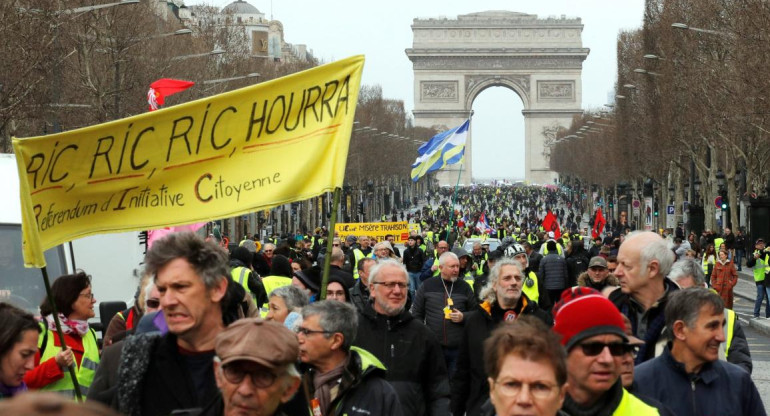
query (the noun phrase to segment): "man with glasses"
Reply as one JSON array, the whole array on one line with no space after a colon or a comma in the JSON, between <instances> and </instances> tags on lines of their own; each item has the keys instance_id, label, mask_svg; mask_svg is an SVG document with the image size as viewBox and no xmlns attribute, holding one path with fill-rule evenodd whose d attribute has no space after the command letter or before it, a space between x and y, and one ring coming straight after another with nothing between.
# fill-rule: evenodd
<instances>
[{"instance_id":1,"label":"man with glasses","mask_svg":"<svg viewBox=\"0 0 770 416\"><path fill-rule=\"evenodd\" d=\"M278 323L257 318L246 318L235 322L216 337L214 372L217 385L220 391L220 397L201 413L229 416L250 415L271 416L286 415L279 408L293 397L300 385L300 376L295 366L295 362L299 352L297 338L289 329Z\"/></svg>"},{"instance_id":2,"label":"man with glasses","mask_svg":"<svg viewBox=\"0 0 770 416\"><path fill-rule=\"evenodd\" d=\"M373 302L367 303L364 309L359 311L358 320L358 335L354 344L372 353L388 368L387 379L393 386L398 394L404 416L441 415L449 415L449 382L440 344L433 333L423 324L412 317L405 307L409 282L407 272L403 265L393 260L383 260L371 269L369 288Z\"/></svg>"},{"instance_id":3,"label":"man with glasses","mask_svg":"<svg viewBox=\"0 0 770 416\"><path fill-rule=\"evenodd\" d=\"M308 388L307 394L310 399L311 414L332 415L402 415L401 407L393 387L384 379L386 370L382 363L372 354L360 348L352 347L352 343L356 336L358 322L356 310L350 304L329 300L325 300L308 305L302 309L303 321L298 329L299 355L301 361L309 366L310 370L303 377L304 383Z\"/></svg>"},{"instance_id":4,"label":"man with glasses","mask_svg":"<svg viewBox=\"0 0 770 416\"><path fill-rule=\"evenodd\" d=\"M564 291L559 302L554 307L555 314L553 331L561 336L561 343L567 352L567 394L562 409L570 415L594 415L635 416L660 415L659 411L645 403L624 389L620 377L623 357L635 348L628 343L622 316L614 305L593 289L578 287Z\"/></svg>"},{"instance_id":5,"label":"man with glasses","mask_svg":"<svg viewBox=\"0 0 770 416\"><path fill-rule=\"evenodd\" d=\"M766 414L762 401L749 373L737 366L718 359L720 346L725 340L723 329L725 319L723 314L724 306L721 297L705 288L691 288L678 291L670 296L665 311L669 342L662 355L641 365L636 368L635 381L639 392L662 402L677 415L752 415L761 416Z\"/></svg>"}]
</instances>

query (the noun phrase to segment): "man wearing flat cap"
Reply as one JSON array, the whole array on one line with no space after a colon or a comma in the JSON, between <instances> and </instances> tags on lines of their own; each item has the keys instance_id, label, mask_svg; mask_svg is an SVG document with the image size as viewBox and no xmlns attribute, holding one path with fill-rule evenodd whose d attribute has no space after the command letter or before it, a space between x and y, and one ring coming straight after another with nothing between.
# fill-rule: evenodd
<instances>
[{"instance_id":1,"label":"man wearing flat cap","mask_svg":"<svg viewBox=\"0 0 770 416\"><path fill-rule=\"evenodd\" d=\"M625 331L625 324L621 314L613 304L598 292L589 288L577 287L563 291L560 301L554 307L554 332L561 336L561 342L567 353L567 396L564 401L562 410L571 415L620 415L637 416L660 415L658 410L642 401L624 389L620 377L623 359L625 355L633 350Z\"/></svg>"},{"instance_id":2,"label":"man wearing flat cap","mask_svg":"<svg viewBox=\"0 0 770 416\"><path fill-rule=\"evenodd\" d=\"M220 398L204 411L203 415L243 416L250 415L285 415L278 409L282 404L288 402L298 390L300 383L300 376L295 366L295 362L299 354L299 347L296 335L279 323L258 318L246 318L235 322L216 337L214 371L217 385L220 391Z\"/></svg>"}]
</instances>

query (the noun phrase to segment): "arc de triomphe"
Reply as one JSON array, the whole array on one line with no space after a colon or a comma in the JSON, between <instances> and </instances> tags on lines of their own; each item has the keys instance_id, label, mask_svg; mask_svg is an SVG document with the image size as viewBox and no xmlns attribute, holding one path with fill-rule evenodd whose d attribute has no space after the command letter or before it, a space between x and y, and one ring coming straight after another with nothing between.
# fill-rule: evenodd
<instances>
[{"instance_id":1,"label":"arc de triomphe","mask_svg":"<svg viewBox=\"0 0 770 416\"><path fill-rule=\"evenodd\" d=\"M569 127L573 116L581 113L581 77L582 63L589 54L589 49L583 48L581 35L583 27L580 18L552 18L540 19L535 15L503 11L488 11L457 16L457 19L440 18L413 19L413 47L405 51L413 64L415 104L413 113L416 125L426 127L440 126L448 128L460 125L469 115L474 99L487 88L499 85L513 90L523 101L525 124L525 181L534 184L552 184L556 174L549 169L549 145L556 126ZM472 138L468 139L460 184L471 184L471 170ZM439 171L437 177L441 185L457 183L459 166L455 165Z\"/></svg>"}]
</instances>

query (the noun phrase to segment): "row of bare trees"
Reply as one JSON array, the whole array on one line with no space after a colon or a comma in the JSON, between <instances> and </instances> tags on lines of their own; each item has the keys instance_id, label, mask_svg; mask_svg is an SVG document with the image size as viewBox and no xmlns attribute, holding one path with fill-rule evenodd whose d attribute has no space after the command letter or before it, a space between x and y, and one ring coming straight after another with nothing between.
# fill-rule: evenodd
<instances>
[{"instance_id":1,"label":"row of bare trees","mask_svg":"<svg viewBox=\"0 0 770 416\"><path fill-rule=\"evenodd\" d=\"M763 74L770 65L770 5L763 0L647 0L643 26L640 30L621 32L618 37L618 76L614 108L607 113L589 112L575 119L573 125L558 135L563 139L553 150L551 158L552 170L610 188L619 182L638 183L651 180L657 187L660 200L674 202L680 212L692 176L700 183L699 200L690 202L704 207L706 227L715 228L715 208L711 201L721 193L725 193L734 208L740 199L767 196L770 173L770 79ZM729 209L731 222L735 227L739 222L737 209ZM723 177L724 187L721 191L718 184Z\"/></svg>"}]
</instances>

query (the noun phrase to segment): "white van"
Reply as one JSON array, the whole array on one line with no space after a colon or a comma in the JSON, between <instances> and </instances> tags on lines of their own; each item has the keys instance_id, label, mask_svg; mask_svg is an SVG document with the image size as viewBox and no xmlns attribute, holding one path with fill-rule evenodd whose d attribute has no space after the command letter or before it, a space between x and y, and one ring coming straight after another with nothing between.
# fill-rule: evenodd
<instances>
[{"instance_id":1,"label":"white van","mask_svg":"<svg viewBox=\"0 0 770 416\"><path fill-rule=\"evenodd\" d=\"M84 238L49 249L45 253L48 274L51 282L60 275L73 273L75 269L81 269L92 276L92 289L97 301L124 301L130 306L138 285L141 267L144 256L144 246L139 239L139 231L98 235ZM46 295L41 270L34 268L25 268L22 255L21 220L21 209L19 193L19 183L15 155L11 154L0 154L0 195L3 195L4 203L0 204L0 301L10 303L38 315L38 307ZM97 315L95 320L99 321L99 309L97 304L95 310Z\"/></svg>"}]
</instances>

